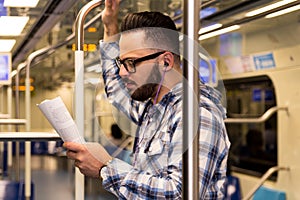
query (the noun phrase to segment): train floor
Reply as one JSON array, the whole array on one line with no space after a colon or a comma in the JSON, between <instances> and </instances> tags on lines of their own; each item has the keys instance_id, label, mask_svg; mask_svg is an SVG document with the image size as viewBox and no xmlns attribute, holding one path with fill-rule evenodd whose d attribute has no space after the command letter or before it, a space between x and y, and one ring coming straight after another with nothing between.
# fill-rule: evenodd
<instances>
[{"instance_id":1,"label":"train floor","mask_svg":"<svg viewBox=\"0 0 300 200\"><path fill-rule=\"evenodd\" d=\"M55 199L60 200L75 200L75 183L73 162L69 160L65 157L61 157L44 155L37 156L35 155L31 157L31 176L34 188L33 200L51 200ZM97 179L85 178L85 195L84 200L109 200L118 199L113 195L102 188L101 180ZM20 169L19 172L15 169L11 169L11 176L6 177L5 179L17 179L24 180L24 157L20 157L18 167ZM15 174L19 173L19 175Z\"/></svg>"}]
</instances>

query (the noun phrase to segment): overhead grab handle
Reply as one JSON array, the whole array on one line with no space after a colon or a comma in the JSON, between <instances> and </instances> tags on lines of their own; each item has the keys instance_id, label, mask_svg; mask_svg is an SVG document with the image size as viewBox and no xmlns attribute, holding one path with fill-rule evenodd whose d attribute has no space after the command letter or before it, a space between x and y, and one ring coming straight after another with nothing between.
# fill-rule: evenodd
<instances>
[{"instance_id":1,"label":"overhead grab handle","mask_svg":"<svg viewBox=\"0 0 300 200\"><path fill-rule=\"evenodd\" d=\"M82 8L77 16L75 23L75 37L76 50L83 50L84 36L84 21L87 15L90 11L96 7L100 6L102 2L102 0L93 0L88 3Z\"/></svg>"},{"instance_id":2,"label":"overhead grab handle","mask_svg":"<svg viewBox=\"0 0 300 200\"><path fill-rule=\"evenodd\" d=\"M287 112L288 114L288 107L286 106L281 106L283 107L278 106L274 106L266 111L263 115L257 118L228 118L224 120L226 124L227 123L260 123L264 122L269 119L272 115L280 110L283 110Z\"/></svg>"}]
</instances>

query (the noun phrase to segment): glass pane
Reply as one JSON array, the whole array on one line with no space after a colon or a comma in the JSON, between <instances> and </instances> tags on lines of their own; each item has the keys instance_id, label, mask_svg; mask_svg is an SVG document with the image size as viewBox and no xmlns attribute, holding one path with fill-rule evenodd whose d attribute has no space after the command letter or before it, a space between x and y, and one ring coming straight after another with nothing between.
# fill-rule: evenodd
<instances>
[{"instance_id":1,"label":"glass pane","mask_svg":"<svg viewBox=\"0 0 300 200\"><path fill-rule=\"evenodd\" d=\"M264 123L252 123L230 124L226 125L229 137L232 144L230 152L230 163L233 170L253 175L260 176L270 168L277 165L277 114L275 114ZM256 118L261 116L270 108L276 106L275 91L271 80L265 76L248 79L242 79L230 81L224 81L227 92L227 98L228 118Z\"/></svg>"}]
</instances>

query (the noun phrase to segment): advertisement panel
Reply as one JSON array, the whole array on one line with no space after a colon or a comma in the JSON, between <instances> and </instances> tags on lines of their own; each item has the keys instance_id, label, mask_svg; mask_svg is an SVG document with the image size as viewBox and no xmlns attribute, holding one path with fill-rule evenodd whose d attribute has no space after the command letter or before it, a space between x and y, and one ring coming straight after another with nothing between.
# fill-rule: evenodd
<instances>
[{"instance_id":1,"label":"advertisement panel","mask_svg":"<svg viewBox=\"0 0 300 200\"><path fill-rule=\"evenodd\" d=\"M11 54L9 53L0 53L0 85L7 85L11 84L11 79L10 75L11 71Z\"/></svg>"}]
</instances>

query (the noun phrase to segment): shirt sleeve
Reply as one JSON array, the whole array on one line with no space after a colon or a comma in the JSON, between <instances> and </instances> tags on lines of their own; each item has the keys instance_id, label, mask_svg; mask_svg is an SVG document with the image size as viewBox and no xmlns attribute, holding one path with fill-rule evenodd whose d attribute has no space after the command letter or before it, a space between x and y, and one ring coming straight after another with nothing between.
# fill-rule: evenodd
<instances>
[{"instance_id":1,"label":"shirt sleeve","mask_svg":"<svg viewBox=\"0 0 300 200\"><path fill-rule=\"evenodd\" d=\"M105 86L105 91L108 99L118 110L122 112L130 118L134 123L138 123L139 113L143 111L140 111L145 108L145 104L132 100L119 74L119 68L116 66L115 59L119 54L119 44L116 42L111 42L107 43L107 42L100 41L100 64L102 68L102 74Z\"/></svg>"},{"instance_id":2,"label":"shirt sleeve","mask_svg":"<svg viewBox=\"0 0 300 200\"><path fill-rule=\"evenodd\" d=\"M205 107L200 107L200 119L199 130L200 136L199 140L200 144L199 149L199 189L200 187L199 198L202 199L223 199L224 195L224 190L223 186L226 178L227 158L228 153L230 144L227 135L226 131L225 126L221 117L215 114L210 110L214 106L206 108Z\"/></svg>"}]
</instances>

